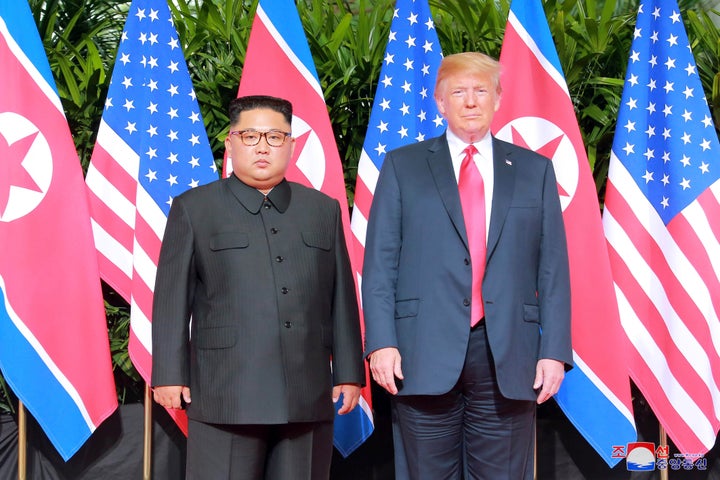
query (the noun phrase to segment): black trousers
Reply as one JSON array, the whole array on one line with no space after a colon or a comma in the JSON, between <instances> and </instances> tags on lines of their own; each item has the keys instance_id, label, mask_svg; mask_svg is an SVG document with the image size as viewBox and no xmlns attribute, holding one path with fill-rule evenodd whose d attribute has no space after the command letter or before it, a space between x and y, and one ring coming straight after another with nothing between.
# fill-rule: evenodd
<instances>
[{"instance_id":1,"label":"black trousers","mask_svg":"<svg viewBox=\"0 0 720 480\"><path fill-rule=\"evenodd\" d=\"M498 388L485 328L482 323L472 330L464 367L458 382L450 392L440 395L397 396L393 398L410 480L479 480L532 480L533 474L535 417L535 402L512 400L503 397Z\"/></svg>"},{"instance_id":2,"label":"black trousers","mask_svg":"<svg viewBox=\"0 0 720 480\"><path fill-rule=\"evenodd\" d=\"M276 425L213 425L190 420L188 434L186 480L327 480L329 476L333 444L333 425L332 421L317 423L296 423Z\"/></svg>"}]
</instances>

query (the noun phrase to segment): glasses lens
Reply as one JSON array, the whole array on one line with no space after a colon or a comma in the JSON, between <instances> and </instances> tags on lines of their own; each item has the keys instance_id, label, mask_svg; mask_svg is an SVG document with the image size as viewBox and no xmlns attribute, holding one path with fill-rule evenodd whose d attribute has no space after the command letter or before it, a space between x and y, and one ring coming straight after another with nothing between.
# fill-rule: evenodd
<instances>
[{"instance_id":1,"label":"glasses lens","mask_svg":"<svg viewBox=\"0 0 720 480\"><path fill-rule=\"evenodd\" d=\"M249 146L253 146L259 143L261 137L261 133L250 131L240 133L240 135L242 140L245 145Z\"/></svg>"},{"instance_id":2,"label":"glasses lens","mask_svg":"<svg viewBox=\"0 0 720 480\"><path fill-rule=\"evenodd\" d=\"M277 147L281 146L284 142L285 138L285 134L280 132L274 132L272 131L265 133L265 135L267 142L270 146Z\"/></svg>"}]
</instances>

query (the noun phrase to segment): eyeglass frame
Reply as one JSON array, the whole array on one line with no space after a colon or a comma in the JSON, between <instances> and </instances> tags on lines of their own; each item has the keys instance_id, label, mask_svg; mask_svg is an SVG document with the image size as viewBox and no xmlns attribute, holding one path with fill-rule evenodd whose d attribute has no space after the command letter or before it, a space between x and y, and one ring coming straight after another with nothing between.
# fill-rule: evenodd
<instances>
[{"instance_id":1,"label":"eyeglass frame","mask_svg":"<svg viewBox=\"0 0 720 480\"><path fill-rule=\"evenodd\" d=\"M253 129L246 129L242 130L229 131L228 135L236 136L239 137L243 145L251 147L259 144L263 137L268 145L274 148L279 148L283 146L288 138L292 136L292 132L287 132L280 130L274 129L266 131L260 131ZM278 145L271 144L268 140L267 133L284 134L282 142ZM246 133L255 133L259 135L257 142L252 144L247 143L243 135Z\"/></svg>"}]
</instances>

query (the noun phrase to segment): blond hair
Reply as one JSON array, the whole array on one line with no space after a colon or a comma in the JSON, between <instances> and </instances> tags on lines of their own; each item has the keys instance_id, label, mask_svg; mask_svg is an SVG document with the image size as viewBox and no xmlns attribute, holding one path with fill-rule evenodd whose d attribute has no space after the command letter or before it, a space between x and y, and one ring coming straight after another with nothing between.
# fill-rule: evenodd
<instances>
[{"instance_id":1,"label":"blond hair","mask_svg":"<svg viewBox=\"0 0 720 480\"><path fill-rule=\"evenodd\" d=\"M460 73L473 73L490 75L497 93L500 94L502 89L500 83L501 64L493 58L485 54L478 52L464 52L445 56L442 60L438 70L435 88L436 97L442 87L442 83L448 78Z\"/></svg>"}]
</instances>

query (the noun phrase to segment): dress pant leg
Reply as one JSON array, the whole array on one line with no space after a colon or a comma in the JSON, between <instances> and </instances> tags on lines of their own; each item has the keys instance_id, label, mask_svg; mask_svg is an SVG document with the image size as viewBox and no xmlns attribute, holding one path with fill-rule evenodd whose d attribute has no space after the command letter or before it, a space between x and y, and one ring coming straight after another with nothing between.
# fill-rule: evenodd
<instances>
[{"instance_id":1,"label":"dress pant leg","mask_svg":"<svg viewBox=\"0 0 720 480\"><path fill-rule=\"evenodd\" d=\"M228 426L207 424L189 419L189 425L187 447L186 480L257 480L263 478L267 443L266 438L267 434L263 426Z\"/></svg>"},{"instance_id":2,"label":"dress pant leg","mask_svg":"<svg viewBox=\"0 0 720 480\"><path fill-rule=\"evenodd\" d=\"M393 398L398 418L398 426L401 432L409 478L413 480L459 480L462 476L462 440L463 400L460 392L453 390L447 394L438 395L397 396Z\"/></svg>"},{"instance_id":3,"label":"dress pant leg","mask_svg":"<svg viewBox=\"0 0 720 480\"><path fill-rule=\"evenodd\" d=\"M333 445L333 421L322 422L295 423L274 426L274 430L268 454L265 480L329 480Z\"/></svg>"},{"instance_id":4,"label":"dress pant leg","mask_svg":"<svg viewBox=\"0 0 720 480\"><path fill-rule=\"evenodd\" d=\"M482 324L472 330L465 366L461 378L466 405L465 409L464 432L466 475L466 480L533 480L533 458L536 402L506 399L500 392L497 383L493 362L484 325Z\"/></svg>"}]
</instances>

